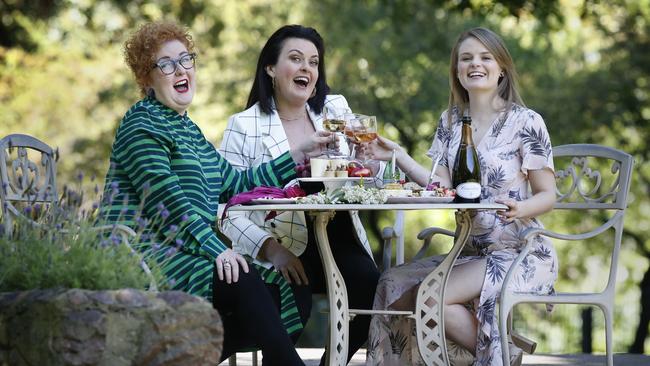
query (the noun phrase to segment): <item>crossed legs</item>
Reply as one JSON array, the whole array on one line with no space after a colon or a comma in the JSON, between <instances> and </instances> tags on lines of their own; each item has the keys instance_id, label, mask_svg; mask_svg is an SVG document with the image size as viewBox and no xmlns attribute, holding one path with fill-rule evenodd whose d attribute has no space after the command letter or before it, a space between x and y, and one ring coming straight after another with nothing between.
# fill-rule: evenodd
<instances>
[{"instance_id":1,"label":"crossed legs","mask_svg":"<svg viewBox=\"0 0 650 366\"><path fill-rule=\"evenodd\" d=\"M445 295L444 316L446 337L462 346L474 354L476 350L478 323L476 317L463 305L480 296L481 291L486 271L486 260L482 259L459 265L454 267L450 273ZM403 310L414 311L417 293L417 286L415 286L393 303L390 307L395 310Z\"/></svg>"}]
</instances>

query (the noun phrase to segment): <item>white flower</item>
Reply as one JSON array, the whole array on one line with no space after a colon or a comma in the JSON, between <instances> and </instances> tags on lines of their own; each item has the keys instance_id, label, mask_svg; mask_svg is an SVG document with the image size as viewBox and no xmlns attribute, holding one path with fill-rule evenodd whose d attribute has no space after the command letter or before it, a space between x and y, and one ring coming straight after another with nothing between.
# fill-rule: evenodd
<instances>
[{"instance_id":1,"label":"white flower","mask_svg":"<svg viewBox=\"0 0 650 366\"><path fill-rule=\"evenodd\" d=\"M382 190L374 188L367 188L357 185L343 187L329 192L321 192L303 197L298 198L297 203L304 204L325 204L348 203L352 204L356 203L361 204L381 204L386 202L387 198L387 194Z\"/></svg>"},{"instance_id":2,"label":"white flower","mask_svg":"<svg viewBox=\"0 0 650 366\"><path fill-rule=\"evenodd\" d=\"M318 193L309 195L304 197L300 197L297 199L297 203L302 204L333 204L339 202L335 197L331 197L327 195L327 194L323 192Z\"/></svg>"},{"instance_id":3,"label":"white flower","mask_svg":"<svg viewBox=\"0 0 650 366\"><path fill-rule=\"evenodd\" d=\"M348 203L373 204L381 204L386 202L387 198L386 193L382 190L374 188L366 188L361 186L355 185L356 186L342 187L341 190L343 194L343 198L342 200Z\"/></svg>"}]
</instances>

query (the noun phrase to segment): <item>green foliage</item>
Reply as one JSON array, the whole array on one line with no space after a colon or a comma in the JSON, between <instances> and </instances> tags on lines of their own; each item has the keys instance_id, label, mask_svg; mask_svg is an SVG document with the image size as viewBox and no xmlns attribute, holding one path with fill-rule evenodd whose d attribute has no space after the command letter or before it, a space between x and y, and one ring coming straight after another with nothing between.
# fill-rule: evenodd
<instances>
[{"instance_id":1,"label":"green foliage","mask_svg":"<svg viewBox=\"0 0 650 366\"><path fill-rule=\"evenodd\" d=\"M92 207L85 208L83 195L65 188L62 197L57 203L47 205L26 203L20 207L12 206L23 211L14 221L10 232L0 233L0 292L62 287L95 290L130 288L144 289L148 287L152 278L159 288L165 281L159 264L154 260L147 259L147 264L151 269L151 275L147 275L140 266L144 258L128 245L134 245L142 239L142 233L128 239L134 241L127 245L119 227L111 225L103 225L97 216L98 204L94 203Z\"/></svg>"},{"instance_id":2,"label":"green foliage","mask_svg":"<svg viewBox=\"0 0 650 366\"><path fill-rule=\"evenodd\" d=\"M127 288L145 288L150 281L139 265L140 257L133 255L128 247L119 243L114 243L107 240L101 241L89 222L84 222L79 226L73 227L66 233L62 233L53 227L41 228L34 228L21 219L17 224L17 235L11 238L5 236L0 238L0 291L16 291L59 287L97 290Z\"/></svg>"}]
</instances>

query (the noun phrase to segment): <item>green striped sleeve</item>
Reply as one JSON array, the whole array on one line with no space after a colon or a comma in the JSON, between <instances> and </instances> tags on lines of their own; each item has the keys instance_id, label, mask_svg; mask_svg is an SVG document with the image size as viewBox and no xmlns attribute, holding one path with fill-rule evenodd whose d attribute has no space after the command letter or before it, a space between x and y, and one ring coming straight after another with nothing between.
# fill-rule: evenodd
<instances>
[{"instance_id":1,"label":"green striped sleeve","mask_svg":"<svg viewBox=\"0 0 650 366\"><path fill-rule=\"evenodd\" d=\"M226 159L220 156L220 166L223 178L223 190L219 200L222 202L226 202L233 196L239 193L247 191L257 186L273 186L280 187L287 183L296 177L295 167L295 163L292 158L290 152L286 152L273 160L248 169L244 171L240 171L232 167Z\"/></svg>"}]
</instances>

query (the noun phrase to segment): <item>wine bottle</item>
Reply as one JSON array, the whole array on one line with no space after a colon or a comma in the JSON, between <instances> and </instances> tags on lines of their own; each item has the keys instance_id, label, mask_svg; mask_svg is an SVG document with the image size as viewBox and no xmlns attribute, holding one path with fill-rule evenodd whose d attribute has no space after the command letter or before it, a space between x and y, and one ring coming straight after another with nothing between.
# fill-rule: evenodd
<instances>
[{"instance_id":1,"label":"wine bottle","mask_svg":"<svg viewBox=\"0 0 650 366\"><path fill-rule=\"evenodd\" d=\"M452 175L452 185L456 190L455 203L479 203L481 194L481 178L480 165L477 151L472 139L471 121L471 117L467 116L461 117L462 127L462 134L460 144L455 158Z\"/></svg>"}]
</instances>

